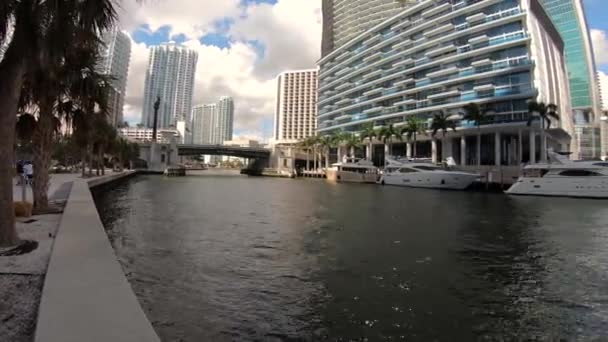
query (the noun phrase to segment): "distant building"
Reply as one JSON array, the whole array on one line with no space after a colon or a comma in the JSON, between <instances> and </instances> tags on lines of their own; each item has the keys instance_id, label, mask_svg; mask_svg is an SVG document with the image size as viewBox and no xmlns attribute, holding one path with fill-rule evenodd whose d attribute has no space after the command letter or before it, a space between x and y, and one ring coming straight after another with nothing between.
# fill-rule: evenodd
<instances>
[{"instance_id":1,"label":"distant building","mask_svg":"<svg viewBox=\"0 0 608 342\"><path fill-rule=\"evenodd\" d=\"M103 46L100 52L101 58L97 66L99 72L111 76L110 84L111 88L108 95L109 111L109 121L115 127L122 125L124 121L123 116L123 111L127 82L131 53L131 41L128 35L116 27L104 33L103 38Z\"/></svg>"},{"instance_id":2,"label":"distant building","mask_svg":"<svg viewBox=\"0 0 608 342\"><path fill-rule=\"evenodd\" d=\"M277 78L277 94L275 110L273 139L275 143L293 143L311 136L315 134L317 118L317 69L310 69L308 70L287 71L280 74Z\"/></svg>"},{"instance_id":3,"label":"distant building","mask_svg":"<svg viewBox=\"0 0 608 342\"><path fill-rule=\"evenodd\" d=\"M193 143L198 144L222 144L224 141L231 140L233 135L234 115L234 100L230 97L221 97L217 103L194 106L192 112L192 129Z\"/></svg>"},{"instance_id":4,"label":"distant building","mask_svg":"<svg viewBox=\"0 0 608 342\"><path fill-rule=\"evenodd\" d=\"M202 105L194 106L192 112L192 126L193 144L211 144L211 133L215 118L217 109L217 104L213 103L214 104L206 104Z\"/></svg>"},{"instance_id":5,"label":"distant building","mask_svg":"<svg viewBox=\"0 0 608 342\"><path fill-rule=\"evenodd\" d=\"M194 51L174 43L169 43L150 48L148 69L146 73L143 109L142 124L150 129L153 125L154 115L154 104L159 96L161 101L158 116L158 127L166 128L176 124L180 120L190 122L193 91L198 54Z\"/></svg>"},{"instance_id":6,"label":"distant building","mask_svg":"<svg viewBox=\"0 0 608 342\"><path fill-rule=\"evenodd\" d=\"M153 138L153 129L144 127L124 127L118 129L118 134L122 137L130 141L135 142L151 142ZM157 135L157 139L159 143L170 143L170 139L166 137L174 137L178 139L179 143L182 139L180 133L176 128L169 129L164 129L158 129Z\"/></svg>"},{"instance_id":7,"label":"distant building","mask_svg":"<svg viewBox=\"0 0 608 342\"><path fill-rule=\"evenodd\" d=\"M597 73L589 30L583 6L582 0L540 0L550 18L560 34L564 42L564 51L569 82L571 102L575 127L575 135L573 143L579 147L579 159L595 158L599 157L601 151L600 129L599 125L601 113L601 105L600 94L597 82Z\"/></svg>"},{"instance_id":8,"label":"distant building","mask_svg":"<svg viewBox=\"0 0 608 342\"><path fill-rule=\"evenodd\" d=\"M258 140L254 140L243 138L237 138L232 140L224 141L223 145L227 146L242 147L256 148L261 147L261 145Z\"/></svg>"},{"instance_id":9,"label":"distant building","mask_svg":"<svg viewBox=\"0 0 608 342\"><path fill-rule=\"evenodd\" d=\"M212 141L221 145L224 141L231 140L233 136L234 116L234 100L230 97L225 96L221 97L217 104L217 118L215 122L215 126L212 132Z\"/></svg>"}]
</instances>

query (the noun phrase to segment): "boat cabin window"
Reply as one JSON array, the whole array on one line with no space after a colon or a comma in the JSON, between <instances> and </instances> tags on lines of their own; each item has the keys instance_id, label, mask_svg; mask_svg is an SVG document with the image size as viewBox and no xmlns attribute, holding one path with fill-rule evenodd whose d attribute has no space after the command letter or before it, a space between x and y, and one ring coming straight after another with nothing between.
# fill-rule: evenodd
<instances>
[{"instance_id":1,"label":"boat cabin window","mask_svg":"<svg viewBox=\"0 0 608 342\"><path fill-rule=\"evenodd\" d=\"M533 178L541 178L545 176L549 171L548 169L524 169L523 173L524 177Z\"/></svg>"},{"instance_id":2,"label":"boat cabin window","mask_svg":"<svg viewBox=\"0 0 608 342\"><path fill-rule=\"evenodd\" d=\"M601 162L597 163L592 164L595 166L608 167L608 162Z\"/></svg>"},{"instance_id":3,"label":"boat cabin window","mask_svg":"<svg viewBox=\"0 0 608 342\"><path fill-rule=\"evenodd\" d=\"M566 170L559 173L560 176L581 177L598 176L602 175L596 172L585 170Z\"/></svg>"},{"instance_id":4,"label":"boat cabin window","mask_svg":"<svg viewBox=\"0 0 608 342\"><path fill-rule=\"evenodd\" d=\"M342 166L341 171L348 172L364 174L368 173L372 173L372 169L362 168L343 167Z\"/></svg>"},{"instance_id":5,"label":"boat cabin window","mask_svg":"<svg viewBox=\"0 0 608 342\"><path fill-rule=\"evenodd\" d=\"M416 166L416 170L417 169L425 171L431 171L442 170L442 168L433 166Z\"/></svg>"},{"instance_id":6,"label":"boat cabin window","mask_svg":"<svg viewBox=\"0 0 608 342\"><path fill-rule=\"evenodd\" d=\"M419 171L414 169L408 168L402 168L398 170L400 171L398 172L403 173L412 173L419 172Z\"/></svg>"}]
</instances>

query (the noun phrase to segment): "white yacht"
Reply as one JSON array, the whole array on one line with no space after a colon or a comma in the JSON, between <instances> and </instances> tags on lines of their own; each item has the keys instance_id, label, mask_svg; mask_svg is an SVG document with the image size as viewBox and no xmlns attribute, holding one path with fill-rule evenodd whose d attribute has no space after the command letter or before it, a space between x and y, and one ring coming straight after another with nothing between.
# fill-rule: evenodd
<instances>
[{"instance_id":1,"label":"white yacht","mask_svg":"<svg viewBox=\"0 0 608 342\"><path fill-rule=\"evenodd\" d=\"M608 198L608 162L602 161L584 161L576 162L570 160L566 157L551 151L549 153L549 162L545 163L533 164L524 167L523 176L505 192L510 195L527 195L573 197L594 198Z\"/></svg>"},{"instance_id":2,"label":"white yacht","mask_svg":"<svg viewBox=\"0 0 608 342\"><path fill-rule=\"evenodd\" d=\"M480 179L480 175L476 174L454 170L449 168L436 166L431 163L413 160L400 160L387 158L388 165L385 169L380 182L381 184L411 187L439 189L458 190L464 190Z\"/></svg>"},{"instance_id":3,"label":"white yacht","mask_svg":"<svg viewBox=\"0 0 608 342\"><path fill-rule=\"evenodd\" d=\"M327 170L326 175L327 179L331 181L343 182L366 183L376 183L379 178L379 169L374 166L372 162L367 160L347 157L344 157L342 162L332 164L332 167Z\"/></svg>"}]
</instances>

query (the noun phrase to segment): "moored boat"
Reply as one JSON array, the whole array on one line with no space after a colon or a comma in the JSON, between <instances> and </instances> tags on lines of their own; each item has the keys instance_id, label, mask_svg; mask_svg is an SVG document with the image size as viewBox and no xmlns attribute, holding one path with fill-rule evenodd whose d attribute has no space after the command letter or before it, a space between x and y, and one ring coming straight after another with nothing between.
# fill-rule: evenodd
<instances>
[{"instance_id":1,"label":"moored boat","mask_svg":"<svg viewBox=\"0 0 608 342\"><path fill-rule=\"evenodd\" d=\"M381 184L409 187L438 189L457 190L465 190L478 180L480 176L477 174L459 171L445 167L436 166L431 163L413 160L400 160L387 158L387 165L380 181Z\"/></svg>"},{"instance_id":2,"label":"moored boat","mask_svg":"<svg viewBox=\"0 0 608 342\"><path fill-rule=\"evenodd\" d=\"M343 161L332 165L326 172L327 179L331 181L359 183L376 183L379 178L379 169L374 166L372 162L364 159L351 158L345 157Z\"/></svg>"},{"instance_id":3,"label":"moored boat","mask_svg":"<svg viewBox=\"0 0 608 342\"><path fill-rule=\"evenodd\" d=\"M568 159L564 156L551 151L549 153L549 162L528 165L524 167L522 176L505 193L512 195L551 196L566 197L595 198L608 198L608 162L602 161L587 161L575 162Z\"/></svg>"}]
</instances>

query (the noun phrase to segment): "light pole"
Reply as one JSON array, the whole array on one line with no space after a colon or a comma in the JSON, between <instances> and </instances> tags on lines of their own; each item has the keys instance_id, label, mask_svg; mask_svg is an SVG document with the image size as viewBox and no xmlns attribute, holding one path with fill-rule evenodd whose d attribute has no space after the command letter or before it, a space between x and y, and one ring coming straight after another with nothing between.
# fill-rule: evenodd
<instances>
[{"instance_id":1,"label":"light pole","mask_svg":"<svg viewBox=\"0 0 608 342\"><path fill-rule=\"evenodd\" d=\"M158 111L160 106L160 102L161 102L160 96L158 96L157 99L154 104L154 111L153 130L153 142L157 142L157 133L158 115Z\"/></svg>"},{"instance_id":2,"label":"light pole","mask_svg":"<svg viewBox=\"0 0 608 342\"><path fill-rule=\"evenodd\" d=\"M608 158L608 112L604 112L600 119L600 129L601 145L602 157L601 155L602 160L606 161Z\"/></svg>"}]
</instances>

